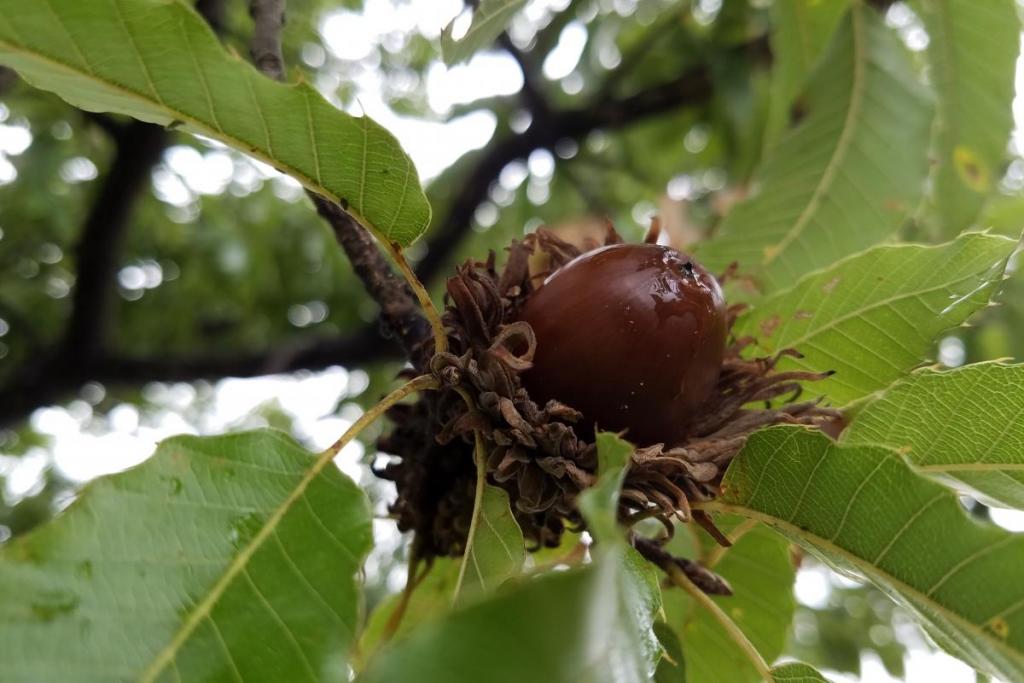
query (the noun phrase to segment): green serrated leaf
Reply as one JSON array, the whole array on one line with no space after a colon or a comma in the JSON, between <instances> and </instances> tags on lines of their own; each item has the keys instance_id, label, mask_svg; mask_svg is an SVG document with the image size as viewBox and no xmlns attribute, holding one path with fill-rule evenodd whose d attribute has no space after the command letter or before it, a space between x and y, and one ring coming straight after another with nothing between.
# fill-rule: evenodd
<instances>
[{"instance_id":1,"label":"green serrated leaf","mask_svg":"<svg viewBox=\"0 0 1024 683\"><path fill-rule=\"evenodd\" d=\"M412 594L398 627L393 636L393 641L399 641L421 625L441 618L452 608L452 598L459 574L459 563L449 558L435 558L428 574L416 587ZM382 645L382 640L391 619L402 598L402 593L395 593L384 600L372 611L359 640L359 654L363 662L368 661Z\"/></svg>"},{"instance_id":2,"label":"green serrated leaf","mask_svg":"<svg viewBox=\"0 0 1024 683\"><path fill-rule=\"evenodd\" d=\"M812 666L801 662L790 662L772 668L773 679L775 683L829 683L829 679L826 678Z\"/></svg>"},{"instance_id":3,"label":"green serrated leaf","mask_svg":"<svg viewBox=\"0 0 1024 683\"><path fill-rule=\"evenodd\" d=\"M981 363L949 371L921 370L892 386L860 412L842 436L843 443L885 445L895 448L909 459L918 471L936 477L957 489L964 490L998 506L1024 509L1024 407L1024 365Z\"/></svg>"},{"instance_id":4,"label":"green serrated leaf","mask_svg":"<svg viewBox=\"0 0 1024 683\"><path fill-rule=\"evenodd\" d=\"M918 202L928 167L927 156L933 109L929 94L918 81L904 47L875 11L857 2L840 25L825 56L813 74L797 107L801 117L797 126L778 143L758 175L760 182L756 196L733 208L713 239L697 252L706 266L721 270L735 260L769 293L783 288L806 273L878 243L894 234Z\"/></svg>"},{"instance_id":5,"label":"green serrated leaf","mask_svg":"<svg viewBox=\"0 0 1024 683\"><path fill-rule=\"evenodd\" d=\"M367 117L354 117L335 109L307 83L284 85L264 77L242 59L227 52L204 21L181 0L42 0L35 2L0 0L0 63L12 67L34 86L54 92L71 104L90 111L110 111L166 126L179 124L187 131L211 137L257 158L290 175L311 190L340 203L379 237L406 247L427 229L431 213L414 165L391 134Z\"/></svg>"},{"instance_id":6,"label":"green serrated leaf","mask_svg":"<svg viewBox=\"0 0 1024 683\"><path fill-rule=\"evenodd\" d=\"M940 646L979 669L1010 681L1024 678L1024 584L1018 579L1024 562L1024 537L968 517L952 491L915 473L896 452L882 447L837 445L818 430L781 425L755 433L728 470L722 484L722 497L709 508L734 513L764 522L793 539L839 570L858 572L910 609Z\"/></svg>"},{"instance_id":7,"label":"green serrated leaf","mask_svg":"<svg viewBox=\"0 0 1024 683\"><path fill-rule=\"evenodd\" d=\"M941 235L948 238L971 226L987 199L997 188L1011 128L1015 65L1020 49L1020 20L1013 0L945 0L938 2L916 0L910 4L923 20L929 37L928 52L931 78L938 96L936 139L937 166L930 198Z\"/></svg>"},{"instance_id":8,"label":"green serrated leaf","mask_svg":"<svg viewBox=\"0 0 1024 683\"><path fill-rule=\"evenodd\" d=\"M579 506L587 521L589 530L598 541L610 543L621 541L622 535L618 525L618 511L619 495L634 448L630 443L612 433L600 432L596 439L598 455L598 481L579 496Z\"/></svg>"},{"instance_id":9,"label":"green serrated leaf","mask_svg":"<svg viewBox=\"0 0 1024 683\"><path fill-rule=\"evenodd\" d=\"M786 127L791 113L791 106L825 50L839 21L848 9L848 0L832 0L828 2L817 0L776 0L771 7L773 30L770 36L773 57L771 95L765 134L766 147L773 146Z\"/></svg>"},{"instance_id":10,"label":"green serrated leaf","mask_svg":"<svg viewBox=\"0 0 1024 683\"><path fill-rule=\"evenodd\" d=\"M704 531L699 534L697 549L701 562L728 581L733 590L733 596L716 596L712 598L740 629L765 660L771 662L782 653L795 608L792 590L796 572L789 551L789 542L762 525L740 518L719 518L715 523L735 543L729 549L721 548ZM748 659L737 653L737 647L723 627L708 611L693 603L681 590L665 591L663 597L667 619L680 634L687 657L688 680L694 683L711 680L727 683L760 682L760 675Z\"/></svg>"},{"instance_id":11,"label":"green serrated leaf","mask_svg":"<svg viewBox=\"0 0 1024 683\"><path fill-rule=\"evenodd\" d=\"M836 375L807 386L813 393L826 395L834 404L843 405L886 387L920 362L939 332L961 323L971 314L985 306L1002 279L1006 262L1016 245L1014 239L984 234L968 234L942 246L930 247L912 245L876 247L802 279L795 287L766 299L738 322L737 334L755 336L760 351L771 355L787 348L796 348L805 358L782 358L779 369L834 370Z\"/></svg>"},{"instance_id":12,"label":"green serrated leaf","mask_svg":"<svg viewBox=\"0 0 1024 683\"><path fill-rule=\"evenodd\" d=\"M553 683L647 683L653 674L663 651L653 629L654 619L661 607L658 579L651 566L627 545L614 523L619 489L631 446L611 434L598 435L600 470L597 490L585 492L587 521L608 533L595 550L595 561L585 568L549 573L523 583L508 582L493 595L479 600L439 621L426 623L401 643L380 652L357 682L362 683L395 683L415 680L421 683L450 683L469 680L508 683L537 680Z\"/></svg>"},{"instance_id":13,"label":"green serrated leaf","mask_svg":"<svg viewBox=\"0 0 1024 683\"><path fill-rule=\"evenodd\" d=\"M631 624L618 642L619 651L609 655L616 663L615 668L625 680L647 681L653 674L662 655L662 648L653 629L653 619L648 620L646 614L655 615L661 608L661 597L657 573L654 567L626 544L623 532L618 523L618 512L621 489L634 449L633 445L613 433L600 431L596 436L598 463L598 477L596 482L579 496L578 505L597 544L592 552L606 583L609 599L602 609L607 612L606 619L614 619L616 613L623 616Z\"/></svg>"},{"instance_id":14,"label":"green serrated leaf","mask_svg":"<svg viewBox=\"0 0 1024 683\"><path fill-rule=\"evenodd\" d=\"M489 46L505 29L512 17L526 4L526 0L482 0L474 11L470 27L465 35L457 41L452 38L452 23L443 29L441 36L442 56L446 65L451 66L467 60L479 50Z\"/></svg>"},{"instance_id":15,"label":"green serrated leaf","mask_svg":"<svg viewBox=\"0 0 1024 683\"><path fill-rule=\"evenodd\" d=\"M993 198L987 205L983 214L978 220L978 224L986 229L996 233L1020 239L1024 225L1024 196L1016 195L1001 195Z\"/></svg>"},{"instance_id":16,"label":"green serrated leaf","mask_svg":"<svg viewBox=\"0 0 1024 683\"><path fill-rule=\"evenodd\" d=\"M546 683L645 683L649 680L640 650L633 647L639 630L650 629L657 610L643 600L625 603L622 566L612 562L600 562L584 569L552 573L505 589L493 596L449 615L443 620L423 625L405 640L381 652L358 679L358 683L458 683L462 682L517 683L542 680Z\"/></svg>"},{"instance_id":17,"label":"green serrated leaf","mask_svg":"<svg viewBox=\"0 0 1024 683\"><path fill-rule=\"evenodd\" d=\"M654 683L686 683L686 673L685 658L679 637L675 630L667 623L659 621L654 623L654 630L660 644L664 651L663 655L658 664L654 677Z\"/></svg>"},{"instance_id":18,"label":"green serrated leaf","mask_svg":"<svg viewBox=\"0 0 1024 683\"><path fill-rule=\"evenodd\" d=\"M345 650L358 625L360 594L355 578L372 543L370 508L362 491L334 467L313 468L314 457L284 434L267 430L213 438L179 437L163 442L152 459L131 471L96 481L58 519L0 549L0 679L26 681L74 680L80 682L201 680L290 681L345 680Z\"/></svg>"},{"instance_id":19,"label":"green serrated leaf","mask_svg":"<svg viewBox=\"0 0 1024 683\"><path fill-rule=\"evenodd\" d=\"M496 588L522 571L526 557L525 547L522 532L511 510L509 496L505 490L482 482L482 490L478 499L456 590L457 600L462 601Z\"/></svg>"}]
</instances>

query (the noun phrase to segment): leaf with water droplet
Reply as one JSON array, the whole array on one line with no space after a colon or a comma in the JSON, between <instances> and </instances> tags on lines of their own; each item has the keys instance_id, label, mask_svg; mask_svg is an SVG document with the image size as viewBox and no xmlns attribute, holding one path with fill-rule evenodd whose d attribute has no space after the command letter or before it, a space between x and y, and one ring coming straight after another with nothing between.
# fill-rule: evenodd
<instances>
[{"instance_id":1,"label":"leaf with water droplet","mask_svg":"<svg viewBox=\"0 0 1024 683\"><path fill-rule=\"evenodd\" d=\"M310 469L317 460L285 434L268 430L213 438L181 437L165 441L151 459L130 471L91 482L75 502L53 521L0 547L0 680L155 681L172 675L172 663L184 680L221 680L224 658L207 656L213 650L230 654L246 683L329 679L328 673L345 668L346 644L357 630L361 597L356 576L372 542L370 506L361 490L326 459L321 470Z\"/></svg>"},{"instance_id":2,"label":"leaf with water droplet","mask_svg":"<svg viewBox=\"0 0 1024 683\"><path fill-rule=\"evenodd\" d=\"M81 578L87 580L92 578L93 572L93 564L91 560L84 560L76 564L76 575Z\"/></svg>"},{"instance_id":3,"label":"leaf with water droplet","mask_svg":"<svg viewBox=\"0 0 1024 683\"><path fill-rule=\"evenodd\" d=\"M232 521L229 536L236 547L240 547L248 544L260 531L263 527L265 522L263 516L255 512L251 512L236 518Z\"/></svg>"},{"instance_id":4,"label":"leaf with water droplet","mask_svg":"<svg viewBox=\"0 0 1024 683\"><path fill-rule=\"evenodd\" d=\"M31 605L32 612L40 621L49 622L61 615L69 614L76 609L79 603L79 598L74 594L64 589L48 589L37 594Z\"/></svg>"}]
</instances>

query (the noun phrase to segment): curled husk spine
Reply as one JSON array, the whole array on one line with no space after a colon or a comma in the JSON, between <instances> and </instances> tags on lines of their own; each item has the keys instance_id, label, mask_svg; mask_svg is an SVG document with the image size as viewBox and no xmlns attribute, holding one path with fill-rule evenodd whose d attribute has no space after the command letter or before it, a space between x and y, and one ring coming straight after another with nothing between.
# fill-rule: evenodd
<instances>
[{"instance_id":1,"label":"curled husk spine","mask_svg":"<svg viewBox=\"0 0 1024 683\"><path fill-rule=\"evenodd\" d=\"M448 330L450 350L432 357L430 369L442 382L443 390L425 393L415 403L397 406L388 413L395 426L378 441L378 448L396 457L375 472L396 484L398 495L390 510L402 531L414 531L414 550L422 557L462 555L472 515L476 474L473 456L475 432L484 438L488 482L508 491L514 514L531 549L558 546L564 531L584 528L575 502L579 493L594 482L597 465L595 444L576 435L581 413L557 401L537 405L520 382L520 373L529 368L536 344L532 328L518 319L519 308L546 276L581 254L602 245L592 242L581 249L542 229L511 245L505 268L498 270L493 252L486 261L467 261L447 282L445 321ZM717 386L694 420L685 441L675 444L639 444L633 454L620 499L620 518L629 526L643 519L657 519L666 528L661 540L671 537L675 520L699 523L721 543L729 543L703 512L691 508L691 502L714 499L725 469L755 429L779 423L815 425L838 418L837 412L814 401L786 402L771 408L781 397L798 398L803 381L820 379L825 373L777 371L776 364L783 355L799 355L792 349L773 356L745 359L742 353L754 344L752 337L736 338L731 333ZM636 537L637 548L654 563L676 562L708 592L727 592L727 587L681 558L672 558L656 542ZM728 309L730 331L743 306ZM603 244L621 243L619 236L610 228ZM477 410L467 408L466 396L475 402ZM763 401L764 408L745 407Z\"/></svg>"}]
</instances>

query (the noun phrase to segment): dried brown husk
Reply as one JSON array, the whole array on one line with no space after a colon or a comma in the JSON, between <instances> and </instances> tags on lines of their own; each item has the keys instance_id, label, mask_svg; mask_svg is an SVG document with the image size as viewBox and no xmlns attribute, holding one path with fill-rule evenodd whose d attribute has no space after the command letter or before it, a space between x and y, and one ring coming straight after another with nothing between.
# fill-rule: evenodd
<instances>
[{"instance_id":1,"label":"dried brown husk","mask_svg":"<svg viewBox=\"0 0 1024 683\"><path fill-rule=\"evenodd\" d=\"M578 436L574 427L582 416L570 406L551 401L540 407L521 385L520 373L529 368L537 342L529 325L518 320L518 309L545 277L581 254L602 245L592 241L581 249L543 229L510 246L505 267L498 271L493 252L486 261L466 261L447 282L445 322L449 333L450 352L434 355L430 368L446 388L425 394L414 404L398 406L389 413L396 426L377 443L380 450L397 458L376 472L397 485L398 497L391 510L401 529L415 531L415 551L422 557L462 555L472 515L476 474L473 462L474 432L480 432L487 448L487 481L508 491L514 513L531 549L557 546L565 530L584 527L575 503L579 493L594 481L597 463L595 444ZM779 423L817 425L839 417L837 412L812 401L794 402L803 381L819 379L827 373L778 372L775 365L782 356L799 354L789 349L773 357L746 359L741 354L754 343L750 338L730 338L716 389L695 418L685 442L674 444L642 444L634 451L620 500L620 517L629 527L643 519L660 520L666 532L659 539L671 537L676 521L699 523L724 545L729 542L691 502L713 499L726 467L754 430ZM637 548L657 564L666 562L656 543L641 539ZM603 245L622 242L610 226ZM743 307L729 308L730 330ZM469 410L464 395L474 400L477 410ZM778 407L769 407L787 395L791 399ZM763 402L764 409L744 407ZM672 560L685 568L686 561Z\"/></svg>"}]
</instances>

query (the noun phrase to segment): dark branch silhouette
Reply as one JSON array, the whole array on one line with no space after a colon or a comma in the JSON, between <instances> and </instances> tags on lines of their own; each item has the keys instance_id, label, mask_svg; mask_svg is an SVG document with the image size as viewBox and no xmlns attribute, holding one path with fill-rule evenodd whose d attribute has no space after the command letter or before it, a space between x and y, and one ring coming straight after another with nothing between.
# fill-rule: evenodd
<instances>
[{"instance_id":1,"label":"dark branch silhouette","mask_svg":"<svg viewBox=\"0 0 1024 683\"><path fill-rule=\"evenodd\" d=\"M222 35L225 31L227 27L227 13L226 0L197 0L195 6L196 11L205 18L207 22L217 35Z\"/></svg>"},{"instance_id":2,"label":"dark branch silhouette","mask_svg":"<svg viewBox=\"0 0 1024 683\"><path fill-rule=\"evenodd\" d=\"M318 211L330 225L372 298L381 305L381 321L343 338L302 340L246 354L175 357L131 357L113 353L104 344L120 238L123 234L135 196L145 188L149 165L159 158L158 140L150 145L121 145L104 186L120 190L100 193L92 212L104 212L115 219L101 226L87 219L78 249L80 269L72 319L62 343L16 373L0 390L0 425L20 419L39 406L59 400L89 380L116 385L136 385L151 381L185 381L233 376L244 377L341 365L356 365L405 356L422 365L431 334L412 295L367 232L337 205L313 196ZM552 149L562 139L581 141L594 130L612 130L686 106L700 106L708 101L712 93L710 70L705 64L692 67L674 79L625 97L598 99L586 106L558 111L549 110L529 55L517 54L531 91L521 95L535 121L526 131L494 140L471 166L446 215L433 226L426 255L418 265L418 275L426 282L439 276L470 229L476 208L487 199L489 189L507 163L526 158L536 149ZM253 12L254 20L268 22L251 47L257 64L278 64L282 23L264 10L283 7L284 2L252 1L261 5L261 12ZM118 139L141 135L147 124L120 125L105 120L96 122ZM760 38L738 48L759 62L768 60L767 39ZM119 167L139 170L132 185L113 183ZM207 0L196 7L220 8L218 0ZM157 128L151 134L154 139L168 134ZM505 47L519 53L510 42Z\"/></svg>"},{"instance_id":3,"label":"dark branch silhouette","mask_svg":"<svg viewBox=\"0 0 1024 683\"><path fill-rule=\"evenodd\" d=\"M508 163L527 158L536 149L553 149L560 140L580 141L595 130L613 130L686 106L695 106L707 103L712 93L710 69L706 64L690 68L675 79L619 99L600 99L588 106L548 113L542 121L534 120L526 131L496 140L483 153L477 162L466 174L466 181L451 203L447 215L430 229L427 253L417 265L416 272L425 283L433 280L448 265L451 255L470 229L475 211L487 198L490 187ZM736 50L750 54L754 60L767 61L770 57L767 39L761 38L741 46Z\"/></svg>"},{"instance_id":4,"label":"dark branch silhouette","mask_svg":"<svg viewBox=\"0 0 1024 683\"><path fill-rule=\"evenodd\" d=\"M402 358L402 350L390 340L384 339L374 328L369 327L354 335L342 338L317 338L296 341L255 353L234 353L227 355L133 357L120 355L101 355L75 362L37 366L35 372L24 372L6 385L0 395L0 426L12 423L26 416L34 409L63 399L87 382L94 381L111 386L136 386L152 381L191 381L229 377L252 377L303 370L320 370L336 365L359 365L378 361Z\"/></svg>"},{"instance_id":5,"label":"dark branch silhouette","mask_svg":"<svg viewBox=\"0 0 1024 683\"><path fill-rule=\"evenodd\" d=\"M0 66L0 95L3 94L13 86L17 79L17 73L8 68Z\"/></svg>"},{"instance_id":6,"label":"dark branch silhouette","mask_svg":"<svg viewBox=\"0 0 1024 683\"><path fill-rule=\"evenodd\" d=\"M70 319L60 340L52 348L42 351L37 358L18 369L0 392L0 425L22 417L35 407L60 398L69 387L68 378L77 377L83 368L93 368L101 353L111 324L118 261L132 211L140 195L148 186L151 167L159 160L169 135L162 127L135 121L117 132L114 138L116 154L83 225L75 251L77 270Z\"/></svg>"},{"instance_id":7,"label":"dark branch silhouette","mask_svg":"<svg viewBox=\"0 0 1024 683\"><path fill-rule=\"evenodd\" d=\"M255 65L264 75L279 81L284 81L285 68L281 44L281 32L285 23L286 0L249 0L249 11L254 23L254 29L250 43L250 54Z\"/></svg>"},{"instance_id":8,"label":"dark branch silhouette","mask_svg":"<svg viewBox=\"0 0 1024 683\"><path fill-rule=\"evenodd\" d=\"M114 135L116 155L82 229L75 251L76 275L70 319L65 332L61 362L71 362L77 365L85 364L102 349L112 321L112 309L116 294L115 281L122 246L130 224L130 217L139 198L149 185L151 168L159 161L170 137L165 128L141 122L132 122Z\"/></svg>"},{"instance_id":9,"label":"dark branch silhouette","mask_svg":"<svg viewBox=\"0 0 1024 683\"><path fill-rule=\"evenodd\" d=\"M319 214L331 227L338 241L368 293L380 307L379 319L381 329L385 336L397 339L407 356L419 370L425 369L429 360L431 332L429 324L422 315L414 295L402 278L398 277L369 233L339 205L312 192L307 192ZM285 0L250 0L250 14L256 24L249 48L254 62L266 76L279 80L284 79L284 61L282 53L281 32L285 23Z\"/></svg>"},{"instance_id":10,"label":"dark branch silhouette","mask_svg":"<svg viewBox=\"0 0 1024 683\"><path fill-rule=\"evenodd\" d=\"M318 212L332 228L337 240L346 254L355 272L380 308L379 317L381 331L386 337L396 339L414 366L422 371L426 368L432 349L432 333L429 323L422 314L418 303L406 282L395 273L369 233L338 205L314 194L310 194Z\"/></svg>"}]
</instances>

